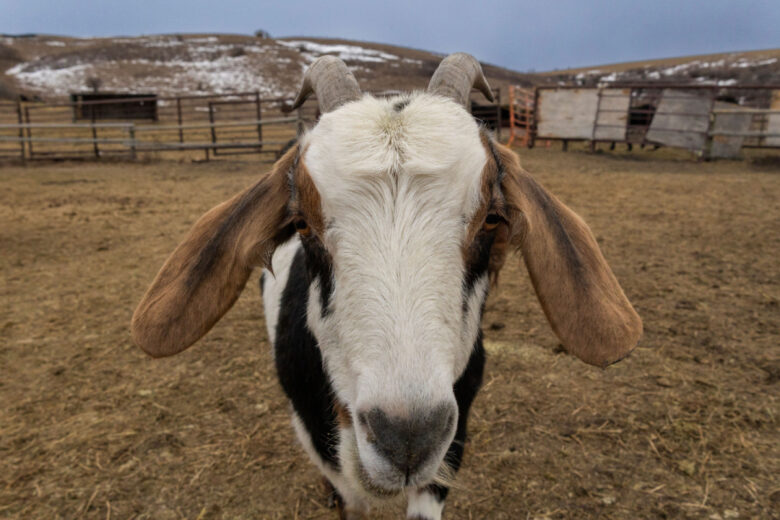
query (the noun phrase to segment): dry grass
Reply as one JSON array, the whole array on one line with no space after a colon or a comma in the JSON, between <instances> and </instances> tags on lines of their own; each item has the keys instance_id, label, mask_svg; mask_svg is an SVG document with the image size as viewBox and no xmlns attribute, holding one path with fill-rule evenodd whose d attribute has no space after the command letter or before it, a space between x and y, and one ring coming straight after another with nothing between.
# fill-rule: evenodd
<instances>
[{"instance_id":1,"label":"dry grass","mask_svg":"<svg viewBox=\"0 0 780 520\"><path fill-rule=\"evenodd\" d=\"M447 508L448 518L776 518L780 508L778 406L780 322L777 258L780 253L780 172L773 161L696 163L669 152L597 155L539 149L522 152L526 167L589 221L619 279L644 319L647 333L633 356L606 371L590 368L561 353L518 262L510 260L499 291L489 299L484 323L489 356L485 385L475 403L466 458ZM182 355L165 360L149 360L129 342L128 325L132 310L158 267L199 214L249 183L267 167L250 161L197 164L162 162L145 164L47 164L0 168L0 244L3 278L0 293L0 517L12 519L136 519L335 518L322 493L318 475L294 441L285 402L273 373L255 277L234 309L203 341Z\"/></svg>"}]
</instances>

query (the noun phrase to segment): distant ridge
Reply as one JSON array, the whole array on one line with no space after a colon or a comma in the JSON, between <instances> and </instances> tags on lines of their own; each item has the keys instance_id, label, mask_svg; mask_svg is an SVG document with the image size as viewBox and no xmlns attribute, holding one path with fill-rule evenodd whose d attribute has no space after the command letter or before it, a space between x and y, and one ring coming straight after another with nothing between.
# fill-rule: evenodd
<instances>
[{"instance_id":1,"label":"distant ridge","mask_svg":"<svg viewBox=\"0 0 780 520\"><path fill-rule=\"evenodd\" d=\"M765 49L767 50L745 51L676 57L618 63L543 72L539 75L550 83L561 82L585 85L614 82L646 81L651 82L677 82L721 85L726 86L737 84L772 83L780 83L780 49Z\"/></svg>"},{"instance_id":2,"label":"distant ridge","mask_svg":"<svg viewBox=\"0 0 780 520\"><path fill-rule=\"evenodd\" d=\"M117 92L156 92L162 95L176 95L259 91L263 97L290 97L296 92L304 69L317 57L326 54L336 55L344 60L359 80L364 90L423 89L441 60L441 55L425 51L384 44L333 39L296 37L278 39L237 35L195 34L171 34L133 37L98 38L74 38L42 35L18 37L0 37L0 45L15 53L20 59L0 64L0 76L26 94L39 96L45 99L62 98L73 92L86 90L89 78L100 78L101 90ZM493 87L505 89L510 83L532 85L532 76L491 65L484 65L485 72Z\"/></svg>"},{"instance_id":3,"label":"distant ridge","mask_svg":"<svg viewBox=\"0 0 780 520\"><path fill-rule=\"evenodd\" d=\"M16 92L45 99L62 99L72 92L84 91L92 78L100 79L101 90L116 92L156 92L162 96L257 91L264 97L291 97L298 88L302 72L316 57L326 54L336 55L344 60L359 80L363 89L371 91L423 89L441 59L441 54L393 45L337 39L302 37L273 38L228 34L175 34L101 38L74 38L47 34L0 35L0 95L13 98ZM488 64L483 65L488 81L506 97L508 85L572 85L590 86L602 83L636 81L679 82L728 86L739 83L780 83L780 49L659 59L528 74Z\"/></svg>"}]
</instances>

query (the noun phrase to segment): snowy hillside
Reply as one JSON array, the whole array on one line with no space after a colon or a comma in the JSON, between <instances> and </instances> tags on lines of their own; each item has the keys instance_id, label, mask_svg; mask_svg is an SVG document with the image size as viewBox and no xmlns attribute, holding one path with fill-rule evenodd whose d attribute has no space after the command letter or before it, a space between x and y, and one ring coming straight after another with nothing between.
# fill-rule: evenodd
<instances>
[{"instance_id":1,"label":"snowy hillside","mask_svg":"<svg viewBox=\"0 0 780 520\"><path fill-rule=\"evenodd\" d=\"M258 38L238 35L160 35L128 38L79 39L49 36L17 37L0 37L0 45L18 58L5 66L5 76L19 91L45 98L62 98L70 93L89 90L88 85L97 82L102 91L137 93L149 92L163 95L177 95L258 91L265 97L292 96L298 87L303 70L316 58L325 54L336 55L345 61L367 90L423 88L442 56L433 53L377 44L303 38L287 39ZM500 86L509 82L526 82L524 75L496 67L486 66L487 76Z\"/></svg>"},{"instance_id":2,"label":"snowy hillside","mask_svg":"<svg viewBox=\"0 0 780 520\"><path fill-rule=\"evenodd\" d=\"M303 70L316 58L325 54L337 55L344 60L359 80L363 89L377 91L392 89L406 90L424 87L443 56L434 53L384 44L300 37L280 39L235 35L184 35L177 34L106 38L75 38L39 35L17 36L0 36L0 97L13 98L16 92L46 99L62 99L70 93L88 91L94 85L107 92L154 93L162 96L259 91L263 97L292 97L299 86ZM533 74L525 74L483 63L488 81L506 96L508 84L535 85L573 84L585 86L621 82L679 82L727 86L750 83L780 83L780 49L634 62Z\"/></svg>"},{"instance_id":3,"label":"snowy hillside","mask_svg":"<svg viewBox=\"0 0 780 520\"><path fill-rule=\"evenodd\" d=\"M603 83L656 82L680 82L694 84L728 86L739 84L755 84L780 83L780 50L766 50L763 51L740 52L645 61L610 65L545 73L546 79L551 82L589 86Z\"/></svg>"}]
</instances>

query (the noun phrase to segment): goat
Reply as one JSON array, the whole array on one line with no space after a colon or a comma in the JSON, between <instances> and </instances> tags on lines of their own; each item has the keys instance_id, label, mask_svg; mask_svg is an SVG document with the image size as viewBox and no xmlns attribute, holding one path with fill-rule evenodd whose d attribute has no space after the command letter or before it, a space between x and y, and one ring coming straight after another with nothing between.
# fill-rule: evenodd
<instances>
[{"instance_id":1,"label":"goat","mask_svg":"<svg viewBox=\"0 0 780 520\"><path fill-rule=\"evenodd\" d=\"M363 518L372 507L394 496L407 496L407 518L440 520L449 481L461 464L469 409L481 383L485 359L480 322L491 279L495 279L510 248L520 249L545 315L566 349L587 363L604 367L628 355L641 335L642 323L611 271L585 222L520 168L518 158L476 123L466 109L472 85L492 97L478 61L460 52L443 59L425 91L383 99L361 94L357 81L340 59L323 55L307 69L295 108L316 92L322 114L319 121L253 185L203 215L164 264L133 315L132 332L136 344L153 357L175 355L202 337L236 301L254 267L262 266L261 286L268 332L281 385L291 403L294 429L306 452L339 494L343 519Z\"/></svg>"}]
</instances>

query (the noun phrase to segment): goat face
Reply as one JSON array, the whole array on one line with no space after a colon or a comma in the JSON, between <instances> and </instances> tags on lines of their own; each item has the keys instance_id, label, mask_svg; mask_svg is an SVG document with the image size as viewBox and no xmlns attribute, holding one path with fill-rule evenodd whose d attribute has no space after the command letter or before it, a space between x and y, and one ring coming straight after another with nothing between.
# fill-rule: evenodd
<instances>
[{"instance_id":1,"label":"goat face","mask_svg":"<svg viewBox=\"0 0 780 520\"><path fill-rule=\"evenodd\" d=\"M310 132L253 186L204 215L164 265L133 316L133 333L136 343L153 356L175 355L205 334L236 300L254 266L267 265L276 246L290 240L297 228L305 250L310 277L306 322L317 340L338 401L350 417L341 459L370 492L390 493L431 482L440 466L459 419L452 386L466 365L477 335L489 277L501 269L508 244L520 249L546 316L565 347L588 363L603 366L622 358L633 348L641 332L641 323L611 272L585 222L526 174L511 151L491 141L464 109L472 84L487 90L480 68L472 57L457 55L446 59L435 74L428 92L384 100L360 95L355 80L335 57L320 58L306 75L298 104L314 89L326 114Z\"/></svg>"},{"instance_id":2,"label":"goat face","mask_svg":"<svg viewBox=\"0 0 780 520\"><path fill-rule=\"evenodd\" d=\"M481 310L488 284L487 261L495 228L470 237L474 217L485 219L481 207L482 174L487 158L479 129L469 114L454 102L426 94L383 100L367 97L324 115L317 126L301 140L299 168L311 179L321 205L312 207L311 192L292 195L307 209L292 216L304 231L303 242L312 276L307 321L319 344L337 397L353 415L357 446L362 466L373 483L389 490L432 479L454 435L457 413L452 385L464 370L476 338Z\"/></svg>"}]
</instances>

